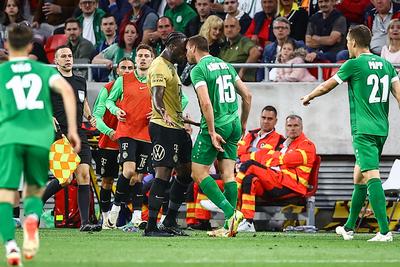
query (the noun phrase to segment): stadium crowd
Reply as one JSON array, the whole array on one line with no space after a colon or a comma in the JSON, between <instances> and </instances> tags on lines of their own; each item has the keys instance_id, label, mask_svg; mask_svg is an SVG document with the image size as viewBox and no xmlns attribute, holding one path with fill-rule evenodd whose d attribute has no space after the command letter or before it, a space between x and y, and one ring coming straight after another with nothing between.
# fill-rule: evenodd
<instances>
[{"instance_id":1,"label":"stadium crowd","mask_svg":"<svg viewBox=\"0 0 400 267\"><path fill-rule=\"evenodd\" d=\"M2 0L0 4L3 8L0 17L0 58L7 58L7 53L3 45L5 29L11 22L26 23L33 27L35 35L35 43L30 57L45 63L53 63L54 49L61 44L67 44L72 49L75 63L90 63L103 64L107 67L94 70L94 81L107 82L116 79L116 74L111 69L124 57L135 58L137 46L142 43L152 46L158 56L164 47L166 36L173 31L185 33L187 37L199 34L207 38L210 44L211 54L231 63L285 63L290 64L307 62L311 63L344 62L348 57L345 38L349 27L359 24L366 24L372 31L371 49L373 53L384 56L393 63L398 63L398 50L392 39L398 38L395 30L396 26L388 24L399 17L399 4L389 0L322 0L318 1L274 0L231 0L225 1L203 0L168 0L164 1L144 0L76 0L72 1L54 0ZM307 69L300 70L292 69L271 69L269 78L273 81L315 81ZM264 69L241 68L238 75L245 81L260 81L264 79ZM179 67L179 73L183 72L185 64ZM82 76L88 75L85 71L80 70ZM288 40L291 45L283 46Z\"/></svg>"}]
</instances>

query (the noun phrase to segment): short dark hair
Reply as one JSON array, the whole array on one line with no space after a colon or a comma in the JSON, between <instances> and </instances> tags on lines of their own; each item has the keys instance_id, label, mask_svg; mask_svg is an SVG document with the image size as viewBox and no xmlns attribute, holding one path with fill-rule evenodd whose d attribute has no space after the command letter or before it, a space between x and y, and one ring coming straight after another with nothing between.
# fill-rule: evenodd
<instances>
[{"instance_id":1,"label":"short dark hair","mask_svg":"<svg viewBox=\"0 0 400 267\"><path fill-rule=\"evenodd\" d=\"M350 28L349 31L349 37L352 39L354 39L357 46L363 48L369 48L371 40L371 35L372 35L370 30L367 26L363 25L357 25L355 26Z\"/></svg>"},{"instance_id":2,"label":"short dark hair","mask_svg":"<svg viewBox=\"0 0 400 267\"><path fill-rule=\"evenodd\" d=\"M209 47L207 39L205 37L198 35L196 35L189 38L188 41L190 44L194 44L196 47L198 49L203 52L209 52Z\"/></svg>"},{"instance_id":3,"label":"short dark hair","mask_svg":"<svg viewBox=\"0 0 400 267\"><path fill-rule=\"evenodd\" d=\"M275 107L270 105L265 106L262 110L261 113L265 111L269 111L274 112L275 116L277 116L277 111Z\"/></svg>"},{"instance_id":4,"label":"short dark hair","mask_svg":"<svg viewBox=\"0 0 400 267\"><path fill-rule=\"evenodd\" d=\"M70 47L67 45L62 45L58 47L55 49L55 51L54 55L56 55L59 50L66 48L70 49L72 51Z\"/></svg>"},{"instance_id":5,"label":"short dark hair","mask_svg":"<svg viewBox=\"0 0 400 267\"><path fill-rule=\"evenodd\" d=\"M125 61L129 61L133 63L134 64L133 60L131 59L133 58L128 57L124 57L120 59L117 64L116 68L118 68L121 62Z\"/></svg>"},{"instance_id":6,"label":"short dark hair","mask_svg":"<svg viewBox=\"0 0 400 267\"><path fill-rule=\"evenodd\" d=\"M185 34L181 32L170 32L168 36L165 43L165 46L169 46L176 43L178 40L185 39L187 38Z\"/></svg>"},{"instance_id":7,"label":"short dark hair","mask_svg":"<svg viewBox=\"0 0 400 267\"><path fill-rule=\"evenodd\" d=\"M299 115L293 114L289 115L288 115L285 120L286 121L290 119L298 119L302 124L302 119Z\"/></svg>"},{"instance_id":8,"label":"short dark hair","mask_svg":"<svg viewBox=\"0 0 400 267\"><path fill-rule=\"evenodd\" d=\"M66 29L67 24L71 23L75 23L79 25L77 26L81 29L82 28L80 23L76 18L70 17L72 18L69 18L65 21L64 26Z\"/></svg>"},{"instance_id":9,"label":"short dark hair","mask_svg":"<svg viewBox=\"0 0 400 267\"><path fill-rule=\"evenodd\" d=\"M21 23L19 24L13 23L7 27L7 40L11 48L17 50L21 50L28 46L33 40L33 34L31 28L29 27L25 24Z\"/></svg>"},{"instance_id":10,"label":"short dark hair","mask_svg":"<svg viewBox=\"0 0 400 267\"><path fill-rule=\"evenodd\" d=\"M102 20L106 18L110 18L110 17L114 18L114 19L116 23L116 19L114 15L110 13L106 13L101 19L101 24L102 22Z\"/></svg>"},{"instance_id":11,"label":"short dark hair","mask_svg":"<svg viewBox=\"0 0 400 267\"><path fill-rule=\"evenodd\" d=\"M140 43L136 49L136 51L140 51L138 50L143 49L150 51L154 58L155 55L154 50L151 46L148 46L150 45L144 43Z\"/></svg>"}]
</instances>

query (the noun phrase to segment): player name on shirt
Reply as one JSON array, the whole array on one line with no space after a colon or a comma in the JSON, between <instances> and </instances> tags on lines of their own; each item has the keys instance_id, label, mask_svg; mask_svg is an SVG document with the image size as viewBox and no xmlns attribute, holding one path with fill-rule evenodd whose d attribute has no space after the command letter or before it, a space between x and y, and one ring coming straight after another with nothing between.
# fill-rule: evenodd
<instances>
[{"instance_id":1,"label":"player name on shirt","mask_svg":"<svg viewBox=\"0 0 400 267\"><path fill-rule=\"evenodd\" d=\"M218 62L216 63L211 63L207 65L208 70L211 71L227 69L229 69L228 65L224 62Z\"/></svg>"},{"instance_id":2,"label":"player name on shirt","mask_svg":"<svg viewBox=\"0 0 400 267\"><path fill-rule=\"evenodd\" d=\"M382 69L383 67L383 63L381 62L372 61L368 61L369 67L371 69L375 70Z\"/></svg>"},{"instance_id":3,"label":"player name on shirt","mask_svg":"<svg viewBox=\"0 0 400 267\"><path fill-rule=\"evenodd\" d=\"M18 73L29 72L32 70L32 67L30 63L25 63L19 62L14 64L13 65L12 63L11 68L14 73Z\"/></svg>"}]
</instances>

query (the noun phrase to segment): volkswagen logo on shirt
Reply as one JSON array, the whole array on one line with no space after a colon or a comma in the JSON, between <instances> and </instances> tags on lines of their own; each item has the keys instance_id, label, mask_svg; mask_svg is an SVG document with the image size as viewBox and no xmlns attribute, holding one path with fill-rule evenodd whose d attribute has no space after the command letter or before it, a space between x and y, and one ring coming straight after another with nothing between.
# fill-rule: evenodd
<instances>
[{"instance_id":1,"label":"volkswagen logo on shirt","mask_svg":"<svg viewBox=\"0 0 400 267\"><path fill-rule=\"evenodd\" d=\"M153 158L155 161L159 161L163 159L165 155L165 150L161 145L157 144L153 147Z\"/></svg>"}]
</instances>

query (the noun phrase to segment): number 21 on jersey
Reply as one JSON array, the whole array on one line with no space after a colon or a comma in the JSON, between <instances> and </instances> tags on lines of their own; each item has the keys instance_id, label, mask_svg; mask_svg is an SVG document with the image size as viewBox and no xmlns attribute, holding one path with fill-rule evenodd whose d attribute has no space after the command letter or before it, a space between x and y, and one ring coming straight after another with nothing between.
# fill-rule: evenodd
<instances>
[{"instance_id":1,"label":"number 21 on jersey","mask_svg":"<svg viewBox=\"0 0 400 267\"><path fill-rule=\"evenodd\" d=\"M374 103L387 102L388 98L389 88L389 76L387 75L383 76L380 80L377 74L372 74L367 77L367 85L372 85L372 90L369 99L369 103ZM381 83L382 93L381 97L377 96L378 92L380 88Z\"/></svg>"},{"instance_id":2,"label":"number 21 on jersey","mask_svg":"<svg viewBox=\"0 0 400 267\"><path fill-rule=\"evenodd\" d=\"M42 88L42 83L41 79L38 75L33 73L31 73L24 75L20 76L18 75L14 76L11 80L6 83L6 88L12 90L16 104L17 109L20 110L29 109L27 110L39 109L43 109L44 105L43 101L37 99L39 95ZM27 95L25 93L25 89L27 89L29 88Z\"/></svg>"}]
</instances>

